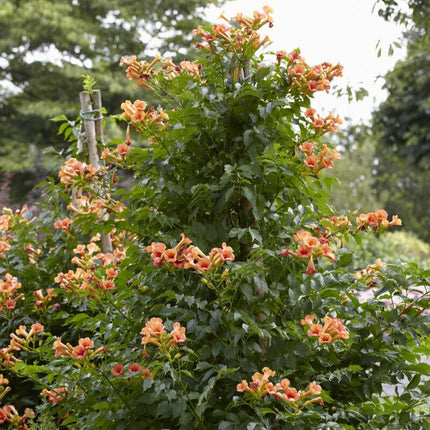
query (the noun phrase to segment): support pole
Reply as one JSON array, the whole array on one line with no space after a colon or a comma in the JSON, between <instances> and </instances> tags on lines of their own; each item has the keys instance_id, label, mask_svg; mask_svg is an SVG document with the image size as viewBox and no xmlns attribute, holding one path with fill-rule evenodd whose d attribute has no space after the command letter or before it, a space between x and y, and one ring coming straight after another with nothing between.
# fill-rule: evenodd
<instances>
[{"instance_id":1,"label":"support pole","mask_svg":"<svg viewBox=\"0 0 430 430\"><path fill-rule=\"evenodd\" d=\"M91 98L89 94L85 92L80 92L79 94L81 106L81 113L83 117L84 123L85 132L87 140L88 147L89 159L91 165L96 168L100 167L98 154L97 149L97 143L95 123L95 118L90 118L89 116L93 109Z\"/></svg>"},{"instance_id":2,"label":"support pole","mask_svg":"<svg viewBox=\"0 0 430 430\"><path fill-rule=\"evenodd\" d=\"M81 107L81 114L83 118L88 147L89 160L91 165L96 168L100 168L100 161L97 148L97 140L103 143L103 134L102 115L100 111L102 106L101 99L101 94L100 90L94 90L92 96L93 94L94 106L90 95L85 92L80 92L79 95ZM105 234L102 231L101 236L102 253L112 253L112 242L109 234ZM102 214L101 220L107 220L107 214Z\"/></svg>"}]
</instances>

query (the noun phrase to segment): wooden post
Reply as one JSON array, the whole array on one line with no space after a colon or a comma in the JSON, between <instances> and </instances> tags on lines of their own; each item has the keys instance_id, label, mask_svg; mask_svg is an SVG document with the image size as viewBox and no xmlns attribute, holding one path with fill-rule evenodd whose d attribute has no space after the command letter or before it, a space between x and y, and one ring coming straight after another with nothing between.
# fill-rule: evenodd
<instances>
[{"instance_id":1,"label":"wooden post","mask_svg":"<svg viewBox=\"0 0 430 430\"><path fill-rule=\"evenodd\" d=\"M81 114L83 118L84 122L84 126L87 140L89 157L90 163L93 167L98 168L100 167L98 154L97 149L97 142L96 133L95 122L94 118L90 118L89 116L93 110L91 98L89 94L85 92L80 92L79 94L81 106Z\"/></svg>"},{"instance_id":2,"label":"wooden post","mask_svg":"<svg viewBox=\"0 0 430 430\"><path fill-rule=\"evenodd\" d=\"M85 132L87 140L89 157L90 164L97 169L100 168L100 161L97 148L97 141L103 142L103 136L102 115L100 111L101 107L102 107L100 90L93 90L94 106L89 94L85 92L80 92L79 95L81 107L81 115L83 119ZM112 253L112 245L110 235L101 233L102 251L104 253ZM107 214L102 215L102 220L107 219ZM90 117L91 114L95 117Z\"/></svg>"}]
</instances>

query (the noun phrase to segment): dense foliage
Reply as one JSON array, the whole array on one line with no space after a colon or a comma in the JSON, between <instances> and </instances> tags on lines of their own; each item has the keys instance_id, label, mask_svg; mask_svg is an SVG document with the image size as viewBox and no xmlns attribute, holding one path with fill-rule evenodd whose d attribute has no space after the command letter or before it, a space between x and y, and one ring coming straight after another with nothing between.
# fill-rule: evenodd
<instances>
[{"instance_id":1,"label":"dense foliage","mask_svg":"<svg viewBox=\"0 0 430 430\"><path fill-rule=\"evenodd\" d=\"M322 176L322 170L331 168L340 155L320 138L337 129L341 119L330 114L322 118L310 105L315 91L329 91L331 79L341 75L342 66L325 63L310 67L298 51L260 54L268 40L257 33L263 25L273 25L269 7L249 17L239 14L230 21L194 30L202 56L197 62L174 63L170 57L139 61L135 56L121 58L128 79L157 94L163 105L153 106L142 100L124 101L120 120L127 124L125 140L108 145L102 150L103 165L90 164L82 151L65 161L58 178L46 183L46 202L42 215L34 219L27 207L16 213L6 209L0 219L1 332L0 367L0 423L11 428L26 428L35 410L43 423L56 421L61 428L100 429L370 429L429 429L428 401L430 365L420 361L428 350L428 325L429 272L413 264L386 265L381 260L365 262L355 268L352 252L363 235L381 234L402 221L379 208L373 212L335 215L328 204L328 189L335 179ZM121 186L118 179L124 170L133 176L130 188ZM64 116L60 130L71 137L70 124Z\"/></svg>"}]
</instances>

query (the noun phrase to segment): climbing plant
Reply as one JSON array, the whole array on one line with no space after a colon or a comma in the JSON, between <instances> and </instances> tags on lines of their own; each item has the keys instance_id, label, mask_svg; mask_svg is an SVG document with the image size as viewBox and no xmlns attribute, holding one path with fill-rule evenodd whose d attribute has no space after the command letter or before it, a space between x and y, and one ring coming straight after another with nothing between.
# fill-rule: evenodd
<instances>
[{"instance_id":1,"label":"climbing plant","mask_svg":"<svg viewBox=\"0 0 430 430\"><path fill-rule=\"evenodd\" d=\"M34 219L27 207L15 213L6 209L0 219L1 240L1 336L0 423L14 429L37 425L37 419L54 421L62 428L99 429L244 429L428 429L428 364L421 361L428 348L428 272L413 264L386 265L382 260L363 262L354 268L352 252L365 234L377 236L402 223L398 217L376 207L373 212L334 214L328 202L330 186L336 179L321 174L341 157L322 137L336 131L342 120L331 114L321 117L310 104L316 91L330 91L331 80L342 75L342 66L325 63L310 66L298 50L271 52L264 49L270 40L258 33L263 26L273 26L270 8L249 16L239 14L211 27L198 27L194 32L201 56L197 61L176 63L162 56L141 60L131 55L120 60L131 83L155 92L163 104L153 107L143 100L125 100L116 119L124 128L124 140L110 142L100 149L103 162L95 167L81 150L65 162L58 176L45 182L45 201L41 215ZM71 137L70 122L63 117L62 131ZM111 248L103 246L102 236L109 237ZM99 115L84 121L102 121Z\"/></svg>"}]
</instances>

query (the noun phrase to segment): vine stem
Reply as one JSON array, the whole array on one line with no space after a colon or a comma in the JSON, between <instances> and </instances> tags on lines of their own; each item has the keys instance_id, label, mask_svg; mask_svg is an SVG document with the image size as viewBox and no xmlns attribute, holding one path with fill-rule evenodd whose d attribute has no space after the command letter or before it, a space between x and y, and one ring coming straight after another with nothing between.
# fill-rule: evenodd
<instances>
[{"instance_id":1,"label":"vine stem","mask_svg":"<svg viewBox=\"0 0 430 430\"><path fill-rule=\"evenodd\" d=\"M134 325L135 321L122 311L116 304L109 296L110 295L106 294L103 296L108 303L109 304L120 314L130 323ZM106 308L108 307L104 306L106 310L108 309Z\"/></svg>"},{"instance_id":2,"label":"vine stem","mask_svg":"<svg viewBox=\"0 0 430 430\"><path fill-rule=\"evenodd\" d=\"M198 415L192 402L192 400L189 395L187 389L184 384L181 377L181 372L179 368L177 372L177 376L176 380L180 383L179 384L183 391L187 400L187 407L195 419L196 420L198 421L200 425L203 425L203 421L201 416ZM175 367L173 366L173 362L172 358L168 355L167 356L170 366L171 372L175 372Z\"/></svg>"},{"instance_id":3,"label":"vine stem","mask_svg":"<svg viewBox=\"0 0 430 430\"><path fill-rule=\"evenodd\" d=\"M110 379L98 368L96 367L95 369L100 376L107 382L112 389L112 390L121 400L130 412L134 411L133 410L131 406L121 393L121 391L116 388L112 383Z\"/></svg>"}]
</instances>

